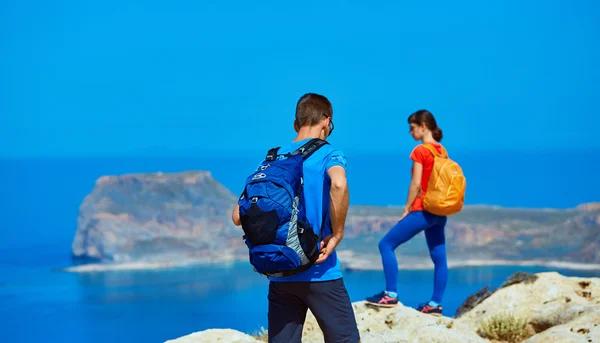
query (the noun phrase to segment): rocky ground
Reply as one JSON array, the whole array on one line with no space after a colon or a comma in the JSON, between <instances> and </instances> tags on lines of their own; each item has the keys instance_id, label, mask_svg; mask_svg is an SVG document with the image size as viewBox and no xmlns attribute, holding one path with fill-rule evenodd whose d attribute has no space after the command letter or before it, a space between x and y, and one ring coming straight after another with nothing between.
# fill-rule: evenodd
<instances>
[{"instance_id":1,"label":"rocky ground","mask_svg":"<svg viewBox=\"0 0 600 343\"><path fill-rule=\"evenodd\" d=\"M475 342L577 343L600 343L600 278L588 278L566 277L554 272L534 274L519 273L508 279L503 286L496 290L483 289L467 299L454 318L444 316L438 317L422 314L401 304L391 309L374 308L362 302L352 303L363 343L454 342L466 343ZM231 342L250 342L254 343L266 341L265 337L252 336L234 330L210 329L169 341L169 343ZM304 328L303 343L323 342L323 335L313 315L309 312Z\"/></svg>"}]
</instances>

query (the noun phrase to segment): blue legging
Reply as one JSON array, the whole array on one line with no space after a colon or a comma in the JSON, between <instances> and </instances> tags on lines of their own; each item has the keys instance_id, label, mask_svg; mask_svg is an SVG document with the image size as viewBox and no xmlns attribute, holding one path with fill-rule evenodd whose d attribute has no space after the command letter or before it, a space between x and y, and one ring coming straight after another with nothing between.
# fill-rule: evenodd
<instances>
[{"instance_id":1,"label":"blue legging","mask_svg":"<svg viewBox=\"0 0 600 343\"><path fill-rule=\"evenodd\" d=\"M386 290L392 292L397 292L398 263L394 250L401 244L405 243L421 231L425 230L425 235L431 258L434 264L434 283L433 294L431 300L440 304L447 284L448 272L445 243L445 235L444 231L447 220L446 216L439 216L423 211L416 211L410 213L393 227L382 239L379 243L379 250L381 254L386 282Z\"/></svg>"}]
</instances>

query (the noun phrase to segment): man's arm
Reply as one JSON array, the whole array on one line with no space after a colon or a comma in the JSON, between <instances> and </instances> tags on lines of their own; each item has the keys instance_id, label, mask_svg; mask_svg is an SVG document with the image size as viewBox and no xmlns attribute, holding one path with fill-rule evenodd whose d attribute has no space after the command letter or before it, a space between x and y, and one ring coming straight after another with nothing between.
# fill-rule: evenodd
<instances>
[{"instance_id":1,"label":"man's arm","mask_svg":"<svg viewBox=\"0 0 600 343\"><path fill-rule=\"evenodd\" d=\"M332 234L324 238L320 248L321 254L315 263L320 263L326 260L339 244L343 238L344 234L344 227L348 210L349 202L349 195L345 168L339 165L334 165L327 170L328 174L331 180L330 193L330 214L332 229Z\"/></svg>"},{"instance_id":2,"label":"man's arm","mask_svg":"<svg viewBox=\"0 0 600 343\"><path fill-rule=\"evenodd\" d=\"M327 171L331 180L330 195L330 215L332 227L332 235L336 237L341 241L344 235L344 229L349 203L349 195L345 169L340 166L333 166Z\"/></svg>"},{"instance_id":3,"label":"man's arm","mask_svg":"<svg viewBox=\"0 0 600 343\"><path fill-rule=\"evenodd\" d=\"M234 209L232 212L232 219L233 223L237 226L241 226L241 222L239 212L239 204L236 204Z\"/></svg>"}]
</instances>

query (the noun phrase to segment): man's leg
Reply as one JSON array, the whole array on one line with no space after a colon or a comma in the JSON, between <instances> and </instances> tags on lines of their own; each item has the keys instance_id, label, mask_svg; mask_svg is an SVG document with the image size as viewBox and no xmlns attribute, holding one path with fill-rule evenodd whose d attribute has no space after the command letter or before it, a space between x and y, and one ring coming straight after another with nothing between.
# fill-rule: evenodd
<instances>
[{"instance_id":1,"label":"man's leg","mask_svg":"<svg viewBox=\"0 0 600 343\"><path fill-rule=\"evenodd\" d=\"M379 242L379 250L381 255L384 272L386 280L386 291L391 292L397 292L398 263L394 251L399 245L404 243L411 239L418 233L427 228L430 224L424 212L420 211L416 211L409 214L395 225Z\"/></svg>"},{"instance_id":2,"label":"man's leg","mask_svg":"<svg viewBox=\"0 0 600 343\"><path fill-rule=\"evenodd\" d=\"M303 325L306 317L307 309L308 308L304 301L297 296L298 287L302 284L282 282L274 282L270 281L268 297L269 302L268 311L268 343L275 343L284 342L289 343L301 343Z\"/></svg>"},{"instance_id":3,"label":"man's leg","mask_svg":"<svg viewBox=\"0 0 600 343\"><path fill-rule=\"evenodd\" d=\"M342 278L336 280L310 283L308 293L306 297L309 308L316 318L319 325L324 334L325 342L330 343L356 343L360 342L360 337L352 305L346 288Z\"/></svg>"}]
</instances>

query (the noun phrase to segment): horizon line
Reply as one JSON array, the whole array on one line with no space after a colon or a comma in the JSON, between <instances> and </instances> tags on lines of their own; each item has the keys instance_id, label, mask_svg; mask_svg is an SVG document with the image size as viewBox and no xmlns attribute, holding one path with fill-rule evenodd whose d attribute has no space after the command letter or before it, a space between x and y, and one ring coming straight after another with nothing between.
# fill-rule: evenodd
<instances>
[{"instance_id":1,"label":"horizon line","mask_svg":"<svg viewBox=\"0 0 600 343\"><path fill-rule=\"evenodd\" d=\"M193 158L227 156L234 156L238 157L244 154L250 154L253 156L263 153L261 150L226 150L221 151L209 150L200 151L190 150L175 150L168 152L160 152L156 153L150 152L103 153L82 154L78 153L72 154L48 154L44 155L32 154L20 154L0 155L0 159L6 160L13 159L90 159L121 158ZM455 149L453 154L457 155L470 154L507 153L527 154L538 153L546 154L551 153L571 153L575 152L588 153L600 153L600 147L566 148L547 148L537 149L533 148L521 149L514 148L498 149ZM402 156L410 153L391 149L387 150L364 150L342 149L345 155L366 156L378 156L387 155Z\"/></svg>"}]
</instances>

